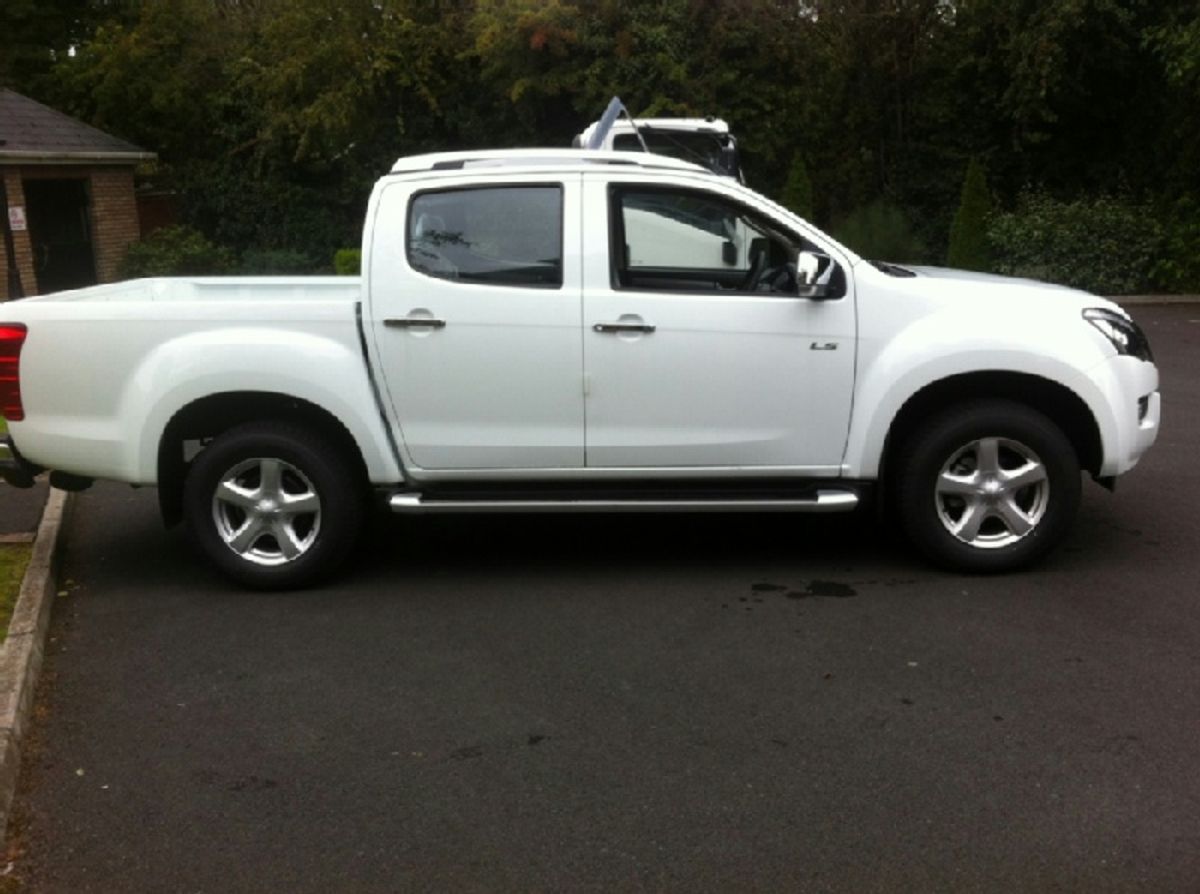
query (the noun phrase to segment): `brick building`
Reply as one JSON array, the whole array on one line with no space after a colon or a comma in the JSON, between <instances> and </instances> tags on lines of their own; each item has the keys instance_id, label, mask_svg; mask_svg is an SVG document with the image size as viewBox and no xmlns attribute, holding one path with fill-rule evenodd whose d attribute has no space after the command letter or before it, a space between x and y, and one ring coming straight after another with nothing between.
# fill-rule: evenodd
<instances>
[{"instance_id":1,"label":"brick building","mask_svg":"<svg viewBox=\"0 0 1200 894\"><path fill-rule=\"evenodd\" d=\"M135 167L155 155L7 89L0 89L0 260L0 299L38 294L114 280L127 247L139 238L138 206L134 190Z\"/></svg>"}]
</instances>

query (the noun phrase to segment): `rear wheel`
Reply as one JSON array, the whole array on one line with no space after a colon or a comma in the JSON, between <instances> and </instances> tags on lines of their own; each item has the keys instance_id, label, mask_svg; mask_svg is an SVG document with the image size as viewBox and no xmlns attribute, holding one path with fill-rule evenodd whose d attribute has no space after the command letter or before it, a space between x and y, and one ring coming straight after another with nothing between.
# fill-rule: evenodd
<instances>
[{"instance_id":1,"label":"rear wheel","mask_svg":"<svg viewBox=\"0 0 1200 894\"><path fill-rule=\"evenodd\" d=\"M357 538L364 512L363 488L353 467L341 451L307 428L287 423L252 423L231 429L214 440L194 461L185 482L184 505L186 524L204 552L223 572L244 585L264 589L293 588L310 584L333 571L343 561Z\"/></svg>"},{"instance_id":2,"label":"rear wheel","mask_svg":"<svg viewBox=\"0 0 1200 894\"><path fill-rule=\"evenodd\" d=\"M895 493L899 516L911 541L925 554L945 567L974 572L1000 572L1015 569L1042 556L1065 536L1077 511L1081 488L1079 463L1070 440L1053 422L1037 411L1016 402L995 400L963 404L933 418L904 444L898 463Z\"/></svg>"}]
</instances>

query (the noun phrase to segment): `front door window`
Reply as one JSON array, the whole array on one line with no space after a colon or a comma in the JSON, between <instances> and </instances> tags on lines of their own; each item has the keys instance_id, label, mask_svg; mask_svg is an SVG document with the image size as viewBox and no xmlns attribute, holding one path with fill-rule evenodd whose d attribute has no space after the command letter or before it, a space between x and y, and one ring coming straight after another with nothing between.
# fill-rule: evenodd
<instances>
[{"instance_id":1,"label":"front door window","mask_svg":"<svg viewBox=\"0 0 1200 894\"><path fill-rule=\"evenodd\" d=\"M613 212L619 239L614 264L615 278L621 288L705 293L732 292L795 294L795 260L803 241L772 226L756 215L720 197L701 192L657 189L616 189L613 195Z\"/></svg>"}]
</instances>

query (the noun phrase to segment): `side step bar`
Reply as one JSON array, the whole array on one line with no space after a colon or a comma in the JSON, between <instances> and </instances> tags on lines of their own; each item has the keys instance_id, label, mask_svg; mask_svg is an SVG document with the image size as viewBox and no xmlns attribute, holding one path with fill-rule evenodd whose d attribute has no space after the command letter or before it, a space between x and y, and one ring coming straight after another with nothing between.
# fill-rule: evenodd
<instances>
[{"instance_id":1,"label":"side step bar","mask_svg":"<svg viewBox=\"0 0 1200 894\"><path fill-rule=\"evenodd\" d=\"M450 499L426 498L418 493L399 493L390 497L389 506L393 512L407 514L462 513L563 513L678 512L761 512L765 511L825 513L850 511L858 505L859 497L854 491L837 489L818 489L812 497L768 499L722 498L631 499L571 498L555 499L543 497L528 499Z\"/></svg>"}]
</instances>

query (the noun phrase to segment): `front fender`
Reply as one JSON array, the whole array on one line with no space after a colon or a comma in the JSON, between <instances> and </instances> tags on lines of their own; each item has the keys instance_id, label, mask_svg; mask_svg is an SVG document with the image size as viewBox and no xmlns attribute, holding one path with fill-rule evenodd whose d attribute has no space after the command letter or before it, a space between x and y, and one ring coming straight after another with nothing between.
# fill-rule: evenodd
<instances>
[{"instance_id":1,"label":"front fender","mask_svg":"<svg viewBox=\"0 0 1200 894\"><path fill-rule=\"evenodd\" d=\"M1103 385L1089 373L1108 358L1082 325L1076 335L1064 337L1064 329L1048 325L1040 335L1022 331L1019 341L1001 329L992 333L963 336L979 326L956 325L954 319L937 314L917 321L871 356L870 350L859 375L842 473L847 477L871 479L878 477L889 432L904 405L922 390L956 376L992 372L1031 375L1067 388L1082 400L1096 420L1105 456L1118 439L1117 424Z\"/></svg>"}]
</instances>

